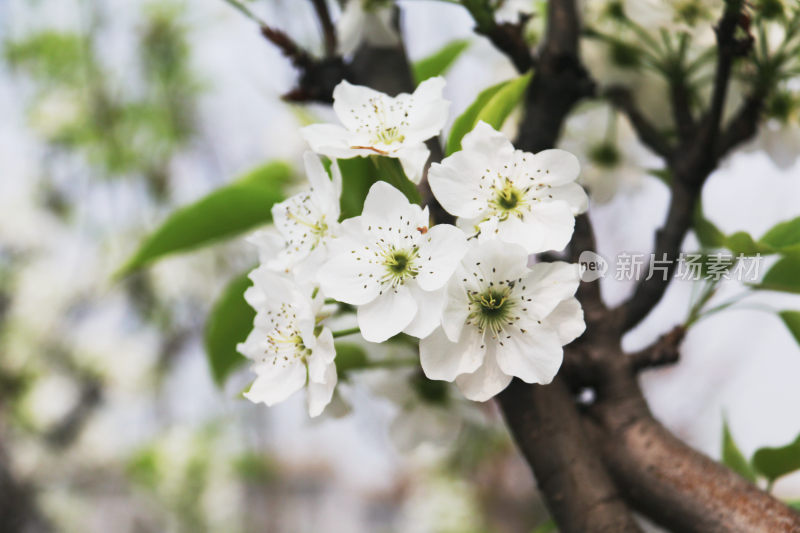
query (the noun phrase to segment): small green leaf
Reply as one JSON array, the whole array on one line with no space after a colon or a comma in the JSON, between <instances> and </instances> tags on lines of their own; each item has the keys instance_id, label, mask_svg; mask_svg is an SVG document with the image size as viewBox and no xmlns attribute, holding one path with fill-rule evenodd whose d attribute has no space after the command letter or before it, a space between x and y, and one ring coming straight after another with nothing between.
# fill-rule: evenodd
<instances>
[{"instance_id":1,"label":"small green leaf","mask_svg":"<svg viewBox=\"0 0 800 533\"><path fill-rule=\"evenodd\" d=\"M244 340L252 329L256 311L244 300L244 292L251 284L251 280L247 277L247 273L243 273L232 280L223 290L208 316L205 328L205 347L213 379L218 386L223 386L225 379L237 368L248 360L237 352L236 345Z\"/></svg>"},{"instance_id":2,"label":"small green leaf","mask_svg":"<svg viewBox=\"0 0 800 533\"><path fill-rule=\"evenodd\" d=\"M779 316L787 327L799 345L800 343L800 311L788 310L783 311L779 312Z\"/></svg>"},{"instance_id":3,"label":"small green leaf","mask_svg":"<svg viewBox=\"0 0 800 533\"><path fill-rule=\"evenodd\" d=\"M367 367L369 362L367 354L364 348L359 344L344 342L335 342L336 357L335 362L339 379L346 379L349 372Z\"/></svg>"},{"instance_id":4,"label":"small green leaf","mask_svg":"<svg viewBox=\"0 0 800 533\"><path fill-rule=\"evenodd\" d=\"M283 187L291 178L291 169L284 163L276 162L259 167L243 177L214 191L197 202L174 211L140 246L138 250L119 271L116 276L122 277L169 254L191 250L238 234L272 220L270 210L274 204L283 200Z\"/></svg>"},{"instance_id":5,"label":"small green leaf","mask_svg":"<svg viewBox=\"0 0 800 533\"><path fill-rule=\"evenodd\" d=\"M774 253L773 249L763 243L755 241L748 232L740 231L725 237L725 247L736 255L742 254L746 256L750 256L758 254L766 255Z\"/></svg>"},{"instance_id":6,"label":"small green leaf","mask_svg":"<svg viewBox=\"0 0 800 533\"><path fill-rule=\"evenodd\" d=\"M427 79L436 76L443 75L458 58L469 46L469 41L465 39L460 39L452 41L433 54L414 63L412 68L415 81L418 84Z\"/></svg>"},{"instance_id":7,"label":"small green leaf","mask_svg":"<svg viewBox=\"0 0 800 533\"><path fill-rule=\"evenodd\" d=\"M501 128L505 120L521 100L531 80L532 72L528 72L520 77L497 84L482 91L471 105L454 121L447 144L446 155L449 155L461 149L461 141L464 136L471 131L479 121L484 121L496 129Z\"/></svg>"},{"instance_id":8,"label":"small green leaf","mask_svg":"<svg viewBox=\"0 0 800 533\"><path fill-rule=\"evenodd\" d=\"M800 217L791 220L782 222L774 226L763 235L760 241L766 245L780 252L795 251L800 251Z\"/></svg>"},{"instance_id":9,"label":"small green leaf","mask_svg":"<svg viewBox=\"0 0 800 533\"><path fill-rule=\"evenodd\" d=\"M758 449L753 456L752 463L756 470L768 479L770 483L782 476L793 472L800 469L800 435L791 443L782 447L767 447Z\"/></svg>"},{"instance_id":10,"label":"small green leaf","mask_svg":"<svg viewBox=\"0 0 800 533\"><path fill-rule=\"evenodd\" d=\"M800 272L800 257L794 256L786 256L777 261L767 272L761 282L761 283L754 285L754 288L764 290L770 290L800 294L800 277L797 272Z\"/></svg>"},{"instance_id":11,"label":"small green leaf","mask_svg":"<svg viewBox=\"0 0 800 533\"><path fill-rule=\"evenodd\" d=\"M756 478L755 474L750 464L739 449L732 436L728 427L727 420L723 419L722 463L732 469L750 482L755 482Z\"/></svg>"},{"instance_id":12,"label":"small green leaf","mask_svg":"<svg viewBox=\"0 0 800 533\"><path fill-rule=\"evenodd\" d=\"M702 203L698 201L694 214L693 228L699 242L705 248L717 248L723 246L725 242L725 234L703 215Z\"/></svg>"},{"instance_id":13,"label":"small green leaf","mask_svg":"<svg viewBox=\"0 0 800 533\"><path fill-rule=\"evenodd\" d=\"M357 157L350 159L343 159L337 160L342 176L342 191L340 202L342 219L350 218L361 214L366 196L371 186L377 179L377 172L375 166L369 158Z\"/></svg>"},{"instance_id":14,"label":"small green leaf","mask_svg":"<svg viewBox=\"0 0 800 533\"><path fill-rule=\"evenodd\" d=\"M380 156L370 156L376 170L376 178L387 182L402 192L408 199L412 203L421 204L422 200L421 196L415 184L408 179L398 159Z\"/></svg>"}]
</instances>

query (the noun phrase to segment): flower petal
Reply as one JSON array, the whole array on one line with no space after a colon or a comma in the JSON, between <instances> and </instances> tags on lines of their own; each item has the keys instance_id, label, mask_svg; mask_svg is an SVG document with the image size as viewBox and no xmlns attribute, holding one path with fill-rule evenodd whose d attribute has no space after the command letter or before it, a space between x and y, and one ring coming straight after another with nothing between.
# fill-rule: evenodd
<instances>
[{"instance_id":1,"label":"flower petal","mask_svg":"<svg viewBox=\"0 0 800 533\"><path fill-rule=\"evenodd\" d=\"M530 174L537 177L537 181L553 186L567 184L576 180L580 172L580 164L578 158L571 153L564 150L556 149L548 149L538 153L531 159L529 158L531 167Z\"/></svg>"},{"instance_id":2,"label":"flower petal","mask_svg":"<svg viewBox=\"0 0 800 533\"><path fill-rule=\"evenodd\" d=\"M439 328L426 338L420 340L420 362L426 376L430 379L453 381L459 375L475 372L484 360L485 347L482 348L482 338L473 328L464 328L458 342L453 342L448 339L443 330Z\"/></svg>"},{"instance_id":3,"label":"flower petal","mask_svg":"<svg viewBox=\"0 0 800 533\"><path fill-rule=\"evenodd\" d=\"M512 332L497 341L496 353L498 366L506 374L518 377L527 383L536 383L545 384L550 383L560 367L563 360L563 350L558 334L553 330L534 324L523 332L517 331Z\"/></svg>"},{"instance_id":4,"label":"flower petal","mask_svg":"<svg viewBox=\"0 0 800 533\"><path fill-rule=\"evenodd\" d=\"M470 374L462 374L456 378L456 384L465 396L467 398L474 401L487 401L506 388L511 381L513 377L502 372L497 363L493 344L489 344L484 359L483 364L474 372Z\"/></svg>"},{"instance_id":5,"label":"flower petal","mask_svg":"<svg viewBox=\"0 0 800 533\"><path fill-rule=\"evenodd\" d=\"M431 153L425 144L420 143L404 146L388 155L398 158L401 164L406 177L415 184L419 184L422 176L425 165Z\"/></svg>"},{"instance_id":6,"label":"flower petal","mask_svg":"<svg viewBox=\"0 0 800 533\"><path fill-rule=\"evenodd\" d=\"M513 145L509 139L502 133L496 130L484 121L479 121L471 132L467 133L462 140L462 149L465 151L476 152L484 155L490 160L498 161L509 160L512 158L515 150Z\"/></svg>"},{"instance_id":7,"label":"flower petal","mask_svg":"<svg viewBox=\"0 0 800 533\"><path fill-rule=\"evenodd\" d=\"M585 212L588 208L588 197L584 189L576 183L569 183L561 186L552 187L549 191L550 196L553 201L562 201L567 203L572 210L573 215L577 215Z\"/></svg>"},{"instance_id":8,"label":"flower petal","mask_svg":"<svg viewBox=\"0 0 800 533\"><path fill-rule=\"evenodd\" d=\"M558 251L563 250L572 238L575 223L573 211L566 202L544 202L536 205L523 221L523 227L511 225L512 219L500 224L500 238L509 242L514 242L523 246L530 253L536 253L553 250ZM509 230L514 227L514 232ZM527 232L523 228L527 226Z\"/></svg>"},{"instance_id":9,"label":"flower petal","mask_svg":"<svg viewBox=\"0 0 800 533\"><path fill-rule=\"evenodd\" d=\"M563 301L542 321L542 325L555 330L559 337L561 344L565 345L571 342L582 334L586 328L583 311L579 301L575 298L570 298Z\"/></svg>"},{"instance_id":10,"label":"flower petal","mask_svg":"<svg viewBox=\"0 0 800 533\"><path fill-rule=\"evenodd\" d=\"M440 163L433 163L428 172L428 182L435 197L448 213L458 217L477 218L486 210L490 189L486 187L480 188L483 174L487 165L487 158L479 154L462 150L446 158Z\"/></svg>"},{"instance_id":11,"label":"flower petal","mask_svg":"<svg viewBox=\"0 0 800 533\"><path fill-rule=\"evenodd\" d=\"M427 79L418 85L412 96L406 119L407 125L404 129L405 136L410 143L421 143L439 134L447 121L450 103L442 97L442 93L446 83L443 77L438 76Z\"/></svg>"},{"instance_id":12,"label":"flower petal","mask_svg":"<svg viewBox=\"0 0 800 533\"><path fill-rule=\"evenodd\" d=\"M381 271L379 265L369 262L366 258L371 252L353 249L335 255L325 263L318 273L318 280L324 293L329 297L339 301L355 305L362 305L372 301L377 297L381 289L380 284L377 280Z\"/></svg>"},{"instance_id":13,"label":"flower petal","mask_svg":"<svg viewBox=\"0 0 800 533\"><path fill-rule=\"evenodd\" d=\"M417 284L410 284L409 288L417 304L418 310L413 320L402 332L418 338L425 338L435 329L441 324L442 312L445 300L445 288L434 291L427 291L420 289Z\"/></svg>"},{"instance_id":14,"label":"flower petal","mask_svg":"<svg viewBox=\"0 0 800 533\"><path fill-rule=\"evenodd\" d=\"M339 181L337 191L337 184L333 181L324 167L319 157L312 152L308 151L303 155L306 174L311 186L312 197L320 210L328 217L328 222L336 222L339 217L339 199L341 187L341 181ZM331 166L335 177L338 170L338 166L334 161ZM341 178L340 172L338 177Z\"/></svg>"},{"instance_id":15,"label":"flower petal","mask_svg":"<svg viewBox=\"0 0 800 533\"><path fill-rule=\"evenodd\" d=\"M524 295L530 301L526 301L527 315L535 320L542 320L554 310L559 303L574 296L580 282L580 265L561 262L553 262L551 263L538 263L532 266L529 274L522 280Z\"/></svg>"},{"instance_id":16,"label":"flower petal","mask_svg":"<svg viewBox=\"0 0 800 533\"><path fill-rule=\"evenodd\" d=\"M383 103L391 98L384 94L366 86L354 85L345 80L335 87L333 93L333 109L342 124L351 132L355 132L364 127L372 124L377 118L371 100L379 103L378 107L383 107Z\"/></svg>"},{"instance_id":17,"label":"flower petal","mask_svg":"<svg viewBox=\"0 0 800 533\"><path fill-rule=\"evenodd\" d=\"M337 382L337 377L336 366L332 361L325 369L324 379L320 382L310 381L308 385L307 397L308 411L311 418L315 417L321 414L326 406L331 402Z\"/></svg>"},{"instance_id":18,"label":"flower petal","mask_svg":"<svg viewBox=\"0 0 800 533\"><path fill-rule=\"evenodd\" d=\"M309 381L316 383L324 382L328 366L333 363L336 354L334 344L332 333L329 328L324 327L319 335L316 339L316 343L308 360Z\"/></svg>"},{"instance_id":19,"label":"flower petal","mask_svg":"<svg viewBox=\"0 0 800 533\"><path fill-rule=\"evenodd\" d=\"M371 302L360 306L357 311L358 324L364 339L371 342L382 342L399 333L411 323L417 312L417 305L407 286L401 286L396 289L389 289L385 291Z\"/></svg>"},{"instance_id":20,"label":"flower petal","mask_svg":"<svg viewBox=\"0 0 800 533\"><path fill-rule=\"evenodd\" d=\"M282 402L295 392L304 386L306 379L306 369L304 365L297 363L283 367L268 362L254 365L254 367L258 375L249 391L244 393L245 397L255 403L263 403L269 406Z\"/></svg>"},{"instance_id":21,"label":"flower petal","mask_svg":"<svg viewBox=\"0 0 800 533\"><path fill-rule=\"evenodd\" d=\"M467 250L467 244L466 237L462 231L454 226L447 224L438 224L427 231L420 243L420 251L421 267L416 279L422 289L427 291L434 290L444 287L453 274Z\"/></svg>"}]
</instances>

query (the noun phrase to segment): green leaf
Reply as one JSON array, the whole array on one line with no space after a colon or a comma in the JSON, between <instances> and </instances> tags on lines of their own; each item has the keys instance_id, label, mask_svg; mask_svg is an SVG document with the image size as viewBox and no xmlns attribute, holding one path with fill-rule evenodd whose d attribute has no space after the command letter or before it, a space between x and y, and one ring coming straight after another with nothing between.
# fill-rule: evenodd
<instances>
[{"instance_id":1,"label":"green leaf","mask_svg":"<svg viewBox=\"0 0 800 533\"><path fill-rule=\"evenodd\" d=\"M800 469L800 435L791 443L782 447L767 447L758 449L753 456L752 463L756 470L768 479L770 483L782 476Z\"/></svg>"},{"instance_id":2,"label":"green leaf","mask_svg":"<svg viewBox=\"0 0 800 533\"><path fill-rule=\"evenodd\" d=\"M270 207L284 199L283 187L291 178L291 168L284 163L274 162L258 168L241 178L214 191L199 201L174 211L140 246L138 250L118 272L115 277L122 277L169 254L191 250L238 234L271 221Z\"/></svg>"},{"instance_id":3,"label":"green leaf","mask_svg":"<svg viewBox=\"0 0 800 533\"><path fill-rule=\"evenodd\" d=\"M754 285L754 288L764 290L770 290L800 294L800 275L797 274L800 272L800 257L794 256L786 256L777 261L767 272L761 282L761 283Z\"/></svg>"},{"instance_id":4,"label":"green leaf","mask_svg":"<svg viewBox=\"0 0 800 533\"><path fill-rule=\"evenodd\" d=\"M414 63L412 67L414 78L417 84L429 78L444 74L458 58L469 46L469 41L465 39L460 39L451 41L438 51L433 54Z\"/></svg>"},{"instance_id":5,"label":"green leaf","mask_svg":"<svg viewBox=\"0 0 800 533\"><path fill-rule=\"evenodd\" d=\"M699 242L705 248L717 248L723 246L725 242L725 234L720 230L710 221L703 216L702 203L698 201L694 214L693 228Z\"/></svg>"},{"instance_id":6,"label":"green leaf","mask_svg":"<svg viewBox=\"0 0 800 533\"><path fill-rule=\"evenodd\" d=\"M342 176L342 191L340 202L342 219L350 218L361 214L365 198L371 186L376 180L377 173L375 166L369 158L357 157L350 159L343 159L337 160Z\"/></svg>"},{"instance_id":7,"label":"green leaf","mask_svg":"<svg viewBox=\"0 0 800 533\"><path fill-rule=\"evenodd\" d=\"M481 92L473 103L454 121L446 147L446 155L449 155L461 149L461 141L464 136L471 131L480 120L485 121L496 129L500 128L505 120L523 97L532 77L532 71L517 78L503 82L488 88Z\"/></svg>"},{"instance_id":8,"label":"green leaf","mask_svg":"<svg viewBox=\"0 0 800 533\"><path fill-rule=\"evenodd\" d=\"M238 367L247 361L245 357L239 354L235 348L238 343L244 341L252 329L256 311L244 300L244 292L251 284L251 280L247 277L247 273L243 273L232 280L224 289L209 313L205 328L205 348L213 379L218 386L222 386L226 378Z\"/></svg>"},{"instance_id":9,"label":"green leaf","mask_svg":"<svg viewBox=\"0 0 800 533\"><path fill-rule=\"evenodd\" d=\"M421 204L422 200L421 196L415 184L407 178L400 162L399 159L380 156L369 156L375 167L377 178L387 182L402 192L408 199L412 203Z\"/></svg>"},{"instance_id":10,"label":"green leaf","mask_svg":"<svg viewBox=\"0 0 800 533\"><path fill-rule=\"evenodd\" d=\"M766 255L774 253L773 249L763 243L755 241L748 232L740 231L725 237L725 247L736 255L742 254L746 256L750 256L758 254Z\"/></svg>"},{"instance_id":11,"label":"green leaf","mask_svg":"<svg viewBox=\"0 0 800 533\"><path fill-rule=\"evenodd\" d=\"M798 511L800 511L800 500L794 500L796 501L792 501L786 502L788 506Z\"/></svg>"},{"instance_id":12,"label":"green leaf","mask_svg":"<svg viewBox=\"0 0 800 533\"><path fill-rule=\"evenodd\" d=\"M780 317L797 342L800 346L800 311L789 310L785 310L778 313Z\"/></svg>"},{"instance_id":13,"label":"green leaf","mask_svg":"<svg viewBox=\"0 0 800 533\"><path fill-rule=\"evenodd\" d=\"M766 232L759 241L780 252L791 252L800 251L800 217L779 223Z\"/></svg>"},{"instance_id":14,"label":"green leaf","mask_svg":"<svg viewBox=\"0 0 800 533\"><path fill-rule=\"evenodd\" d=\"M344 342L335 342L336 357L335 362L339 379L346 379L349 372L367 367L369 362L366 350L359 344Z\"/></svg>"},{"instance_id":15,"label":"green leaf","mask_svg":"<svg viewBox=\"0 0 800 533\"><path fill-rule=\"evenodd\" d=\"M738 447L733 438L728 427L727 420L723 419L722 463L732 469L750 482L755 482L756 476L751 465L744 456Z\"/></svg>"}]
</instances>

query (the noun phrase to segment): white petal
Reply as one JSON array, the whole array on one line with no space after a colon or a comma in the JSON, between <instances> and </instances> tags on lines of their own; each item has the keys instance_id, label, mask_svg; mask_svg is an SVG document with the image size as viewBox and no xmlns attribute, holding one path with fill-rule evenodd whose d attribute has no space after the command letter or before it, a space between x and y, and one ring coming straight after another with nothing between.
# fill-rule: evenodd
<instances>
[{"instance_id":1,"label":"white petal","mask_svg":"<svg viewBox=\"0 0 800 533\"><path fill-rule=\"evenodd\" d=\"M399 333L410 324L417 312L417 305L408 288L403 285L395 289L387 289L373 301L358 308L357 313L358 324L364 339L371 342L382 342Z\"/></svg>"},{"instance_id":2,"label":"white petal","mask_svg":"<svg viewBox=\"0 0 800 533\"><path fill-rule=\"evenodd\" d=\"M462 261L465 271L465 276L468 281L473 278L488 280L511 280L526 276L530 273L527 264L529 255L523 247L496 240L488 239L471 246Z\"/></svg>"},{"instance_id":3,"label":"white petal","mask_svg":"<svg viewBox=\"0 0 800 533\"><path fill-rule=\"evenodd\" d=\"M427 291L420 289L417 284L410 284L409 288L417 304L417 312L413 320L402 332L418 338L425 338L435 329L441 324L442 312L445 300L445 288L434 291Z\"/></svg>"},{"instance_id":4,"label":"white petal","mask_svg":"<svg viewBox=\"0 0 800 533\"><path fill-rule=\"evenodd\" d=\"M584 189L576 183L569 183L564 185L551 188L550 195L554 201L564 201L569 205L574 216L585 212L588 208L588 197Z\"/></svg>"},{"instance_id":5,"label":"white petal","mask_svg":"<svg viewBox=\"0 0 800 533\"><path fill-rule=\"evenodd\" d=\"M346 252L335 255L323 265L318 274L318 279L323 291L327 296L336 300L354 305L362 305L372 301L377 297L380 290L380 284L377 280L381 271L379 265L369 263L363 258L360 249L354 253Z\"/></svg>"},{"instance_id":6,"label":"white petal","mask_svg":"<svg viewBox=\"0 0 800 533\"><path fill-rule=\"evenodd\" d=\"M389 155L393 157L397 157L401 164L406 177L415 184L419 184L423 173L424 168L430 154L429 150L425 144L420 143L404 146Z\"/></svg>"},{"instance_id":7,"label":"white petal","mask_svg":"<svg viewBox=\"0 0 800 533\"><path fill-rule=\"evenodd\" d=\"M561 343L556 331L537 325L532 325L523 333L516 331L499 339L496 351L498 365L505 374L516 376L528 383L536 383L545 384L550 383L560 367L563 359L563 351Z\"/></svg>"},{"instance_id":8,"label":"white petal","mask_svg":"<svg viewBox=\"0 0 800 533\"><path fill-rule=\"evenodd\" d=\"M440 163L433 163L428 172L428 181L432 191L437 200L448 213L458 217L477 218L487 209L488 198L490 191L489 187L480 188L481 181L488 159L479 154L462 150L446 158Z\"/></svg>"},{"instance_id":9,"label":"white petal","mask_svg":"<svg viewBox=\"0 0 800 533\"><path fill-rule=\"evenodd\" d=\"M462 140L462 149L466 151L475 152L482 154L491 160L498 161L506 160L512 158L515 150L513 145L507 137L493 128L485 122L479 121L470 133L465 135Z\"/></svg>"},{"instance_id":10,"label":"white petal","mask_svg":"<svg viewBox=\"0 0 800 533\"><path fill-rule=\"evenodd\" d=\"M335 87L333 93L334 102L332 107L340 121L348 131L354 132L365 125L377 125L375 113L370 103L370 99L382 103L389 100L388 96L367 86L354 85L345 80Z\"/></svg>"},{"instance_id":11,"label":"white petal","mask_svg":"<svg viewBox=\"0 0 800 533\"><path fill-rule=\"evenodd\" d=\"M574 296L580 281L580 265L561 262L553 262L551 263L538 263L532 266L530 273L522 281L525 296L531 300L525 303L529 316L539 320L543 319L553 311L559 303Z\"/></svg>"},{"instance_id":12,"label":"white petal","mask_svg":"<svg viewBox=\"0 0 800 533\"><path fill-rule=\"evenodd\" d=\"M522 226L514 235L513 241L510 237L504 236L504 232L510 227L508 224L512 219L500 224L500 238L509 242L514 242L523 246L530 253L537 253L551 250L562 251L572 238L575 223L573 211L567 203L560 202L544 202L534 206L531 212L526 215L523 226L527 227L527 234Z\"/></svg>"},{"instance_id":13,"label":"white petal","mask_svg":"<svg viewBox=\"0 0 800 533\"><path fill-rule=\"evenodd\" d=\"M376 181L371 187L366 197L362 213L365 218L369 218L375 220L386 220L397 221L400 215L407 216L413 212L417 212L417 209L412 209L409 201L402 192L386 182L382 181Z\"/></svg>"},{"instance_id":14,"label":"white petal","mask_svg":"<svg viewBox=\"0 0 800 533\"><path fill-rule=\"evenodd\" d=\"M304 164L307 177L311 185L312 197L317 205L326 216L329 217L328 222L335 222L339 216L339 199L341 187L341 181L338 185L331 178L325 169L319 157L312 152L308 151L304 153ZM334 160L331 166L335 176L338 171L338 166ZM341 178L340 172L338 177Z\"/></svg>"},{"instance_id":15,"label":"white petal","mask_svg":"<svg viewBox=\"0 0 800 533\"><path fill-rule=\"evenodd\" d=\"M576 156L564 150L556 149L550 149L539 152L535 155L531 161L531 175L536 176L538 181L554 186L567 184L576 180L580 172L580 163Z\"/></svg>"},{"instance_id":16,"label":"white petal","mask_svg":"<svg viewBox=\"0 0 800 533\"><path fill-rule=\"evenodd\" d=\"M581 335L586 329L582 307L576 298L570 298L561 302L542 322L543 326L550 328L556 331L562 345L566 345Z\"/></svg>"},{"instance_id":17,"label":"white petal","mask_svg":"<svg viewBox=\"0 0 800 533\"><path fill-rule=\"evenodd\" d=\"M277 366L269 362L253 366L259 375L248 392L244 393L245 397L256 404L262 402L269 407L283 401L295 392L304 386L306 379L306 367L301 364L291 364L284 367Z\"/></svg>"},{"instance_id":18,"label":"white petal","mask_svg":"<svg viewBox=\"0 0 800 533\"><path fill-rule=\"evenodd\" d=\"M473 328L464 328L458 342L451 342L440 327L428 337L420 341L420 362L426 376L430 379L443 380L452 382L458 375L474 373L482 363L484 358L485 348L481 348L483 343L482 338Z\"/></svg>"},{"instance_id":19,"label":"white petal","mask_svg":"<svg viewBox=\"0 0 800 533\"><path fill-rule=\"evenodd\" d=\"M409 142L420 143L439 134L444 126L448 118L449 102L441 96L446 82L443 77L432 77L419 84L412 96L412 103L409 108L406 120L408 126L403 130Z\"/></svg>"},{"instance_id":20,"label":"white petal","mask_svg":"<svg viewBox=\"0 0 800 533\"><path fill-rule=\"evenodd\" d=\"M284 239L279 233L272 228L256 231L245 240L258 248L259 263L265 263L275 259L284 245Z\"/></svg>"},{"instance_id":21,"label":"white petal","mask_svg":"<svg viewBox=\"0 0 800 533\"><path fill-rule=\"evenodd\" d=\"M356 150L349 148L354 145L353 141L353 134L346 129L338 125L330 124L312 124L301 129L301 134L313 151L319 154L334 158L343 158L345 159L369 154L363 150Z\"/></svg>"},{"instance_id":22,"label":"white petal","mask_svg":"<svg viewBox=\"0 0 800 533\"><path fill-rule=\"evenodd\" d=\"M456 342L460 337L469 314L469 303L466 292L467 290L462 279L454 279L448 284L446 302L442 314L442 326L445 333L451 341ZM464 276L466 274L460 270L454 276Z\"/></svg>"},{"instance_id":23,"label":"white petal","mask_svg":"<svg viewBox=\"0 0 800 533\"><path fill-rule=\"evenodd\" d=\"M454 226L447 224L438 224L427 231L420 243L420 251L421 267L416 279L423 290L435 290L445 286L467 251L467 242L466 237L462 231Z\"/></svg>"},{"instance_id":24,"label":"white petal","mask_svg":"<svg viewBox=\"0 0 800 533\"><path fill-rule=\"evenodd\" d=\"M487 401L506 388L511 381L513 377L502 372L497 363L493 345L488 345L483 364L474 373L468 374L463 374L456 378L456 384L465 396L467 398L474 401Z\"/></svg>"},{"instance_id":25,"label":"white petal","mask_svg":"<svg viewBox=\"0 0 800 533\"><path fill-rule=\"evenodd\" d=\"M355 51L361 41L364 29L366 14L360 1L346 3L345 7L337 21L336 29L340 53L343 55L349 55Z\"/></svg>"},{"instance_id":26,"label":"white petal","mask_svg":"<svg viewBox=\"0 0 800 533\"><path fill-rule=\"evenodd\" d=\"M336 365L332 361L326 368L323 381L321 383L310 381L308 385L307 396L308 409L310 417L315 417L321 414L326 406L330 403L337 383Z\"/></svg>"},{"instance_id":27,"label":"white petal","mask_svg":"<svg viewBox=\"0 0 800 533\"><path fill-rule=\"evenodd\" d=\"M310 382L320 383L325 381L325 377L329 366L333 362L336 355L332 333L329 328L325 327L317 338L311 355L308 359L308 364L309 378Z\"/></svg>"}]
</instances>

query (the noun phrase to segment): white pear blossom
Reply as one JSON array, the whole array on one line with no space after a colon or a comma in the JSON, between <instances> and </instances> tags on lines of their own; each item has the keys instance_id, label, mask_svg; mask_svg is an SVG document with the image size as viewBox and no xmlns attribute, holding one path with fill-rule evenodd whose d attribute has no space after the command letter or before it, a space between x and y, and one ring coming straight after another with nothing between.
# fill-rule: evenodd
<instances>
[{"instance_id":1,"label":"white pear blossom","mask_svg":"<svg viewBox=\"0 0 800 533\"><path fill-rule=\"evenodd\" d=\"M467 248L465 234L452 225L442 224L429 228L429 210L410 203L402 193L385 182L377 182L371 188L366 198L362 215L344 221L341 226L341 237L331 243L332 257L320 270L319 280L326 295L337 300L358 306L357 319L363 337L370 342L381 342L401 332L421 338L429 334L438 324L444 296L444 288Z\"/></svg>"},{"instance_id":2,"label":"white pear blossom","mask_svg":"<svg viewBox=\"0 0 800 533\"><path fill-rule=\"evenodd\" d=\"M539 263L527 268L527 253L523 248L496 240L483 239L471 248L448 286L446 307L443 312L442 327L420 342L420 359L423 370L430 379L454 381L467 398L476 401L485 401L502 391L515 376L528 383L548 384L559 370L563 358L563 346L578 337L585 328L581 306L574 296L579 283L580 265L561 262Z\"/></svg>"},{"instance_id":3,"label":"white pear blossom","mask_svg":"<svg viewBox=\"0 0 800 533\"><path fill-rule=\"evenodd\" d=\"M381 47L392 46L399 43L399 36L393 25L394 9L392 0L348 0L338 21L336 27L340 53L344 55L351 55L362 42L374 46Z\"/></svg>"},{"instance_id":4,"label":"white pear blossom","mask_svg":"<svg viewBox=\"0 0 800 533\"><path fill-rule=\"evenodd\" d=\"M587 209L587 195L575 182L581 168L576 157L564 150L545 150L535 155L517 150L505 136L484 122L479 122L473 131L464 136L461 150L444 159L441 164L432 164L428 177L432 191L445 210L459 218L458 225L467 231L478 232L493 232L501 241L520 245L530 253L563 249L572 236L575 215Z\"/></svg>"},{"instance_id":5,"label":"white pear blossom","mask_svg":"<svg viewBox=\"0 0 800 533\"><path fill-rule=\"evenodd\" d=\"M269 266L277 270L293 270L299 268L294 274L300 279L313 276L320 265L327 259L329 242L336 235L339 226L340 202L342 179L338 166L335 162L331 165L331 180L318 156L310 152L305 152L304 159L306 173L311 188L273 206L272 213L275 226L285 241L281 250L266 261Z\"/></svg>"},{"instance_id":6,"label":"white pear blossom","mask_svg":"<svg viewBox=\"0 0 800 533\"><path fill-rule=\"evenodd\" d=\"M334 102L333 108L342 125L326 124L316 124L305 127L302 131L304 137L314 151L332 158L349 158L379 155L399 159L408 178L419 184L424 166L429 156L429 150L424 144L426 140L439 134L447 119L449 103L441 96L445 81L440 77L433 77L422 82L412 94L402 93L394 98L367 87L353 85L346 81L339 83L333 91Z\"/></svg>"},{"instance_id":7,"label":"white pear blossom","mask_svg":"<svg viewBox=\"0 0 800 533\"><path fill-rule=\"evenodd\" d=\"M608 106L592 106L583 109L567 120L561 146L578 156L581 162L582 173L579 181L588 189L592 201L596 204L602 204L610 201L619 193L630 194L640 189L647 174L646 168L658 168L662 165L659 158L641 144L627 118Z\"/></svg>"},{"instance_id":8,"label":"white pear blossom","mask_svg":"<svg viewBox=\"0 0 800 533\"><path fill-rule=\"evenodd\" d=\"M254 403L262 403L271 406L283 401L305 386L307 390L308 411L311 417L318 416L330 402L337 382L333 337L330 328L317 326L317 314L324 301L319 294L313 299L310 286L301 286L288 277L275 272L263 265L249 274L254 284L245 293L245 299L257 311L253 329L245 341L237 346L238 351L253 361L252 369L258 376L245 396Z\"/></svg>"}]
</instances>

